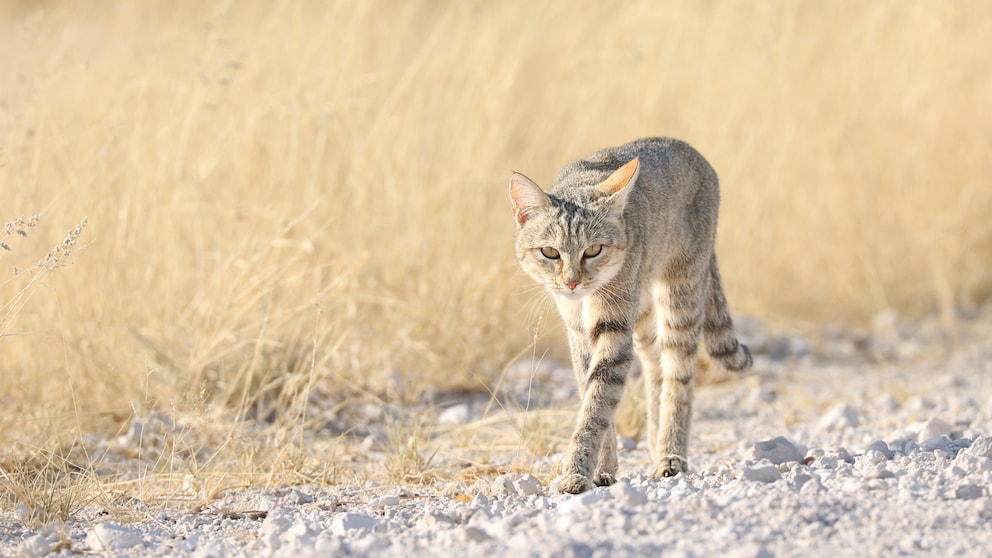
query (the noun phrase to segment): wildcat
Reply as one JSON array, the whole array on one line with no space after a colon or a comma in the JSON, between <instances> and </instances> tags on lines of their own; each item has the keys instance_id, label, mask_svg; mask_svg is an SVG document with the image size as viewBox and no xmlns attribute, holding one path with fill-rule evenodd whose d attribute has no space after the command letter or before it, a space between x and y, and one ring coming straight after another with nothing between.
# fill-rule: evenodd
<instances>
[{"instance_id":1,"label":"wildcat","mask_svg":"<svg viewBox=\"0 0 992 558\"><path fill-rule=\"evenodd\" d=\"M749 349L736 339L714 252L719 199L718 176L705 159L689 144L670 138L644 138L618 147L606 148L562 168L547 193L521 173L512 174L508 188L516 221L515 252L524 272L552 294L567 329L571 355L581 397L581 412L569 447L559 490L574 494L616 482L617 464L614 414L636 354L645 379L649 442L654 477L672 476L687 470L687 448L697 347L702 337L710 357L727 370L741 371L753 363Z\"/></svg>"}]
</instances>

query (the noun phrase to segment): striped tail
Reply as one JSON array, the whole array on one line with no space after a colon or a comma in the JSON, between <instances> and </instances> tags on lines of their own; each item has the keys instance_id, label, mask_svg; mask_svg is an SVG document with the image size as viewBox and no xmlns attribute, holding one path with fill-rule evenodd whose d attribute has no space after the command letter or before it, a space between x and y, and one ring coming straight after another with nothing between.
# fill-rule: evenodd
<instances>
[{"instance_id":1,"label":"striped tail","mask_svg":"<svg viewBox=\"0 0 992 558\"><path fill-rule=\"evenodd\" d=\"M734 334L733 323L723 289L715 255L713 254L710 265L710 288L706 303L704 330L703 335L707 352L720 366L729 371L742 371L752 366L752 356L747 346L739 342Z\"/></svg>"}]
</instances>

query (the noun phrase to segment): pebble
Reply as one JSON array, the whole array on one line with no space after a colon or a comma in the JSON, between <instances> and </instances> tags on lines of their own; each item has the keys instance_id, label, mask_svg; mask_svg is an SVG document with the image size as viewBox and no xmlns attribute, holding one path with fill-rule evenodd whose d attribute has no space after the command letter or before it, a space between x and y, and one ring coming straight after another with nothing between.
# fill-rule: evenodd
<instances>
[{"instance_id":1,"label":"pebble","mask_svg":"<svg viewBox=\"0 0 992 558\"><path fill-rule=\"evenodd\" d=\"M305 504L314 502L314 497L298 489L293 489L291 495L291 499L294 503L299 504Z\"/></svg>"},{"instance_id":2,"label":"pebble","mask_svg":"<svg viewBox=\"0 0 992 558\"><path fill-rule=\"evenodd\" d=\"M45 536L41 534L36 534L24 540L18 548L18 555L27 558L40 558L48 555L54 547L54 544Z\"/></svg>"},{"instance_id":3,"label":"pebble","mask_svg":"<svg viewBox=\"0 0 992 558\"><path fill-rule=\"evenodd\" d=\"M967 500L971 500L983 497L984 489L976 484L969 483L958 486L955 490L955 497L958 499Z\"/></svg>"},{"instance_id":4,"label":"pebble","mask_svg":"<svg viewBox=\"0 0 992 558\"><path fill-rule=\"evenodd\" d=\"M476 526L467 526L462 531L463 539L467 542L481 542L493 539L486 531Z\"/></svg>"},{"instance_id":5,"label":"pebble","mask_svg":"<svg viewBox=\"0 0 992 558\"><path fill-rule=\"evenodd\" d=\"M344 534L350 531L359 530L372 530L377 526L378 522L376 518L366 514L360 513L348 512L335 516L331 524L332 531L337 534Z\"/></svg>"},{"instance_id":6,"label":"pebble","mask_svg":"<svg viewBox=\"0 0 992 558\"><path fill-rule=\"evenodd\" d=\"M972 456L992 458L992 436L979 436L974 440L966 451L966 453Z\"/></svg>"},{"instance_id":7,"label":"pebble","mask_svg":"<svg viewBox=\"0 0 992 558\"><path fill-rule=\"evenodd\" d=\"M566 514L574 513L578 511L586 509L602 499L602 493L598 490L592 490L581 494L569 496L562 496L563 500L559 503L558 508L559 512Z\"/></svg>"},{"instance_id":8,"label":"pebble","mask_svg":"<svg viewBox=\"0 0 992 558\"><path fill-rule=\"evenodd\" d=\"M758 464L754 465L746 466L742 469L741 476L744 480L754 481L764 483L773 482L783 477L777 468L771 464Z\"/></svg>"},{"instance_id":9,"label":"pebble","mask_svg":"<svg viewBox=\"0 0 992 558\"><path fill-rule=\"evenodd\" d=\"M951 446L952 441L947 435L941 435L939 436L927 439L921 442L920 447L921 451L930 452L941 451L946 453Z\"/></svg>"},{"instance_id":10,"label":"pebble","mask_svg":"<svg viewBox=\"0 0 992 558\"><path fill-rule=\"evenodd\" d=\"M632 487L627 479L621 479L608 489L613 498L619 502L623 507L628 508L636 507L644 504L647 500L647 496L642 489Z\"/></svg>"},{"instance_id":11,"label":"pebble","mask_svg":"<svg viewBox=\"0 0 992 558\"><path fill-rule=\"evenodd\" d=\"M373 508L382 508L399 505L400 501L399 497L394 495L390 495L386 496L374 497L369 500L369 506Z\"/></svg>"},{"instance_id":12,"label":"pebble","mask_svg":"<svg viewBox=\"0 0 992 558\"><path fill-rule=\"evenodd\" d=\"M474 415L472 407L469 403L461 403L449 407L441 412L438 416L438 423L445 425L467 424L472 420Z\"/></svg>"},{"instance_id":13,"label":"pebble","mask_svg":"<svg viewBox=\"0 0 992 558\"><path fill-rule=\"evenodd\" d=\"M529 473L525 474L519 475L511 481L512 486L516 494L526 496L543 493L543 484L535 477Z\"/></svg>"},{"instance_id":14,"label":"pebble","mask_svg":"<svg viewBox=\"0 0 992 558\"><path fill-rule=\"evenodd\" d=\"M922 443L929 440L943 436L950 438L953 431L953 426L947 422L937 417L932 417L924 423L917 438L918 442Z\"/></svg>"},{"instance_id":15,"label":"pebble","mask_svg":"<svg viewBox=\"0 0 992 558\"><path fill-rule=\"evenodd\" d=\"M820 428L830 431L838 431L857 426L859 424L860 418L858 411L849 404L841 404L830 409L822 416L818 423Z\"/></svg>"},{"instance_id":16,"label":"pebble","mask_svg":"<svg viewBox=\"0 0 992 558\"><path fill-rule=\"evenodd\" d=\"M102 522L94 525L87 535L86 544L95 551L119 551L129 549L142 543L143 537L143 531L137 528L112 522Z\"/></svg>"},{"instance_id":17,"label":"pebble","mask_svg":"<svg viewBox=\"0 0 992 558\"><path fill-rule=\"evenodd\" d=\"M780 436L772 439L756 443L753 447L748 457L754 460L758 460L765 459L776 465L794 461L802 461L804 457L804 453L794 444L784 437Z\"/></svg>"}]
</instances>

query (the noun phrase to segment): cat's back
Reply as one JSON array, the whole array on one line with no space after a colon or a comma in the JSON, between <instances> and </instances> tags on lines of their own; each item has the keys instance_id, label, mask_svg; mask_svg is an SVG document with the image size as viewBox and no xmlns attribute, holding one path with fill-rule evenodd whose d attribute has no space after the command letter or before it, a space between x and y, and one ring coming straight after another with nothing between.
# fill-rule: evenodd
<instances>
[{"instance_id":1,"label":"cat's back","mask_svg":"<svg viewBox=\"0 0 992 558\"><path fill-rule=\"evenodd\" d=\"M551 192L566 195L600 183L623 165L636 158L640 159L639 188L647 190L668 190L682 186L696 186L702 183L710 183L716 188L716 174L702 155L686 142L669 137L650 137L640 139L618 146L604 148L588 156L569 163L559 171L552 184Z\"/></svg>"}]
</instances>

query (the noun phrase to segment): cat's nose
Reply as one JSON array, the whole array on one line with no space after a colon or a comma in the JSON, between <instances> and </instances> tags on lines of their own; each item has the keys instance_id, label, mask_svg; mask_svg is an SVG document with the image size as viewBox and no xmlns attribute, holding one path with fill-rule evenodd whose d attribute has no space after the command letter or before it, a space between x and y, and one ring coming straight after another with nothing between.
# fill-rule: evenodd
<instances>
[{"instance_id":1,"label":"cat's nose","mask_svg":"<svg viewBox=\"0 0 992 558\"><path fill-rule=\"evenodd\" d=\"M568 280L564 282L567 284L566 285L572 290L574 290L577 286L579 282L577 281Z\"/></svg>"}]
</instances>

